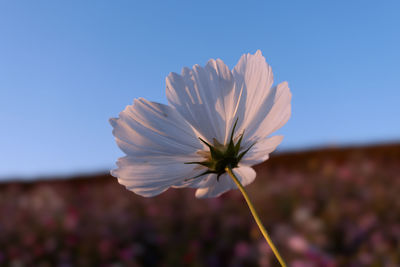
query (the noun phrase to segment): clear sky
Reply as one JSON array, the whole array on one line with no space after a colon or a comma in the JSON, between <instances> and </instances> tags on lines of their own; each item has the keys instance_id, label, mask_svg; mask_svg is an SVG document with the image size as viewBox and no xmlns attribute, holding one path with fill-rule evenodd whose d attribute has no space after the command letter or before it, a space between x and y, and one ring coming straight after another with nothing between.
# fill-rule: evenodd
<instances>
[{"instance_id":1,"label":"clear sky","mask_svg":"<svg viewBox=\"0 0 400 267\"><path fill-rule=\"evenodd\" d=\"M135 1L131 0L107 1L98 0L86 1L24 1L4 0L0 4L0 177L63 174L106 170L114 167L115 160L122 155L114 141L107 118L114 117L135 98L142 97L165 104L165 78L169 72L180 72L182 67L197 64L203 65L211 58L220 58L232 68L243 53L253 53L259 48L273 69L276 82L288 81L293 94L293 112L289 123L279 132L286 136L280 149L295 149L327 145L342 145L400 140L400 1L319 1Z\"/></svg>"}]
</instances>

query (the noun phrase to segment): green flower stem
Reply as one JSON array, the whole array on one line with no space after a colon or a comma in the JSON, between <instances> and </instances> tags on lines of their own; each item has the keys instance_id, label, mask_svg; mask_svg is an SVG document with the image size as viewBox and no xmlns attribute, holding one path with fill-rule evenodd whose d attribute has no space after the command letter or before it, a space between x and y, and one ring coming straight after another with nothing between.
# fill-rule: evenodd
<instances>
[{"instance_id":1,"label":"green flower stem","mask_svg":"<svg viewBox=\"0 0 400 267\"><path fill-rule=\"evenodd\" d=\"M258 226L265 239L269 245L277 259L282 267L286 267L287 266L272 241L261 221L251 201L244 188L233 172L231 168L232 167L226 167L225 170L231 177L241 192L246 201L249 208L254 218L254 219Z\"/></svg>"}]
</instances>

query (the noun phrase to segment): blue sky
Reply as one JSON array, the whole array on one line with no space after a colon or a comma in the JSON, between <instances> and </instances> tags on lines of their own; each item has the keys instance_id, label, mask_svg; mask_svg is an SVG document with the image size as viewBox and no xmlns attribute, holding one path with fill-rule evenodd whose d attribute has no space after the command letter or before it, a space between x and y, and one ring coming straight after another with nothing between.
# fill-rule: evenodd
<instances>
[{"instance_id":1,"label":"blue sky","mask_svg":"<svg viewBox=\"0 0 400 267\"><path fill-rule=\"evenodd\" d=\"M222 58L232 69L242 54L260 49L273 69L276 82L288 81L293 94L293 114L287 125L279 131L286 136L280 149L295 149L329 145L344 145L399 140L400 134L400 48L400 1L151 1L9 1L0 1L0 177L20 176L25 177L106 170L113 167L116 159L122 155L114 141L108 119L115 116L135 98L142 97L165 104L165 78L169 72L180 72L182 66L203 65L211 58Z\"/></svg>"}]
</instances>

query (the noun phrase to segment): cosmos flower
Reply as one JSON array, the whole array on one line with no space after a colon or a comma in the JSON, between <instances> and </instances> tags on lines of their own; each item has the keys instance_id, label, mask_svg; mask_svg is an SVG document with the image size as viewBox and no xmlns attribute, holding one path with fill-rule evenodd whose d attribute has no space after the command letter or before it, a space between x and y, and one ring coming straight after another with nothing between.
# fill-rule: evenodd
<instances>
[{"instance_id":1,"label":"cosmos flower","mask_svg":"<svg viewBox=\"0 0 400 267\"><path fill-rule=\"evenodd\" d=\"M244 187L254 181L256 174L252 166L268 159L269 155L282 141L282 136L269 136L275 131L283 126L289 119L291 112L291 94L286 81L272 88L273 78L272 70L259 50L254 55L244 54L232 71L220 59L208 61L205 67L194 65L192 69L184 68L181 74L171 73L166 79L166 93L169 105L151 102L141 98L135 99L133 105L128 106L115 118L110 120L117 144L126 155L117 161L118 168L111 171L112 175L118 178L119 183L137 194L148 197L162 193L170 187L188 187L197 188L195 197L216 197L229 190L238 187L224 170L228 165Z\"/></svg>"}]
</instances>

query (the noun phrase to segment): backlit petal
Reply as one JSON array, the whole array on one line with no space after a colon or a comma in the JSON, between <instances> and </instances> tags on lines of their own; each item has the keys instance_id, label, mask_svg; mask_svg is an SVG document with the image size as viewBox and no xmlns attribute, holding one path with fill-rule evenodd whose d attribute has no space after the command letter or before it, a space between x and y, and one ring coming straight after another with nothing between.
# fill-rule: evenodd
<instances>
[{"instance_id":1,"label":"backlit petal","mask_svg":"<svg viewBox=\"0 0 400 267\"><path fill-rule=\"evenodd\" d=\"M136 155L138 156L151 154L174 155L189 154L203 148L203 146L192 128L180 115L176 110L166 105L147 101L143 99L134 100L134 104L126 107L126 109L119 114L119 118L110 120L110 122L114 128L113 133L120 148L128 155Z\"/></svg>"},{"instance_id":2,"label":"backlit petal","mask_svg":"<svg viewBox=\"0 0 400 267\"><path fill-rule=\"evenodd\" d=\"M261 141L272 133L280 128L287 122L290 117L291 113L291 93L289 88L287 82L283 82L276 87L274 87L269 95L261 106L259 111L256 115L252 117L252 121L248 125L246 129L245 137L247 141L251 142L256 141Z\"/></svg>"},{"instance_id":3,"label":"backlit petal","mask_svg":"<svg viewBox=\"0 0 400 267\"><path fill-rule=\"evenodd\" d=\"M203 159L197 152L205 148L198 139L197 135L190 125L186 122L174 108L165 105L147 101L143 99L134 100L134 104L128 107L119 114L120 118L109 120L114 128L113 133L119 146L128 156L119 159L117 163L118 167L110 173L117 178L119 182L124 185L130 190L142 196L152 196L158 194L175 185L182 184L187 179L198 175L204 171L196 165L188 164L184 162L199 161Z\"/></svg>"},{"instance_id":4,"label":"backlit petal","mask_svg":"<svg viewBox=\"0 0 400 267\"><path fill-rule=\"evenodd\" d=\"M252 166L265 161L269 158L269 154L275 150L278 145L282 142L283 138L283 136L273 136L259 141L246 153L241 162L244 164Z\"/></svg>"},{"instance_id":5,"label":"backlit petal","mask_svg":"<svg viewBox=\"0 0 400 267\"><path fill-rule=\"evenodd\" d=\"M125 156L127 157L120 158L117 163L118 167L117 169L111 171L112 175L118 178L119 183L123 185L128 189L142 196L149 197L162 193L170 187L181 183L187 179L198 175L203 170L197 170L191 165L183 164L188 159L185 157L165 157L141 158Z\"/></svg>"},{"instance_id":6,"label":"backlit petal","mask_svg":"<svg viewBox=\"0 0 400 267\"><path fill-rule=\"evenodd\" d=\"M200 198L204 198L217 197L229 190L234 189L238 189L231 177L226 173L225 173L220 176L218 182L216 174L212 177L213 181L208 187L200 188L196 190L196 197ZM256 173L253 168L246 166L242 166L232 169L234 173L243 186L245 186L253 182L256 176Z\"/></svg>"},{"instance_id":7,"label":"backlit petal","mask_svg":"<svg viewBox=\"0 0 400 267\"><path fill-rule=\"evenodd\" d=\"M254 117L258 115L263 104L270 93L273 80L273 76L271 68L266 62L259 49L254 55L250 54L246 54L242 56L232 72L235 83L235 91L243 91L239 106L235 115L239 119L238 124L238 130L241 131L248 128L253 123Z\"/></svg>"},{"instance_id":8,"label":"backlit petal","mask_svg":"<svg viewBox=\"0 0 400 267\"><path fill-rule=\"evenodd\" d=\"M193 66L193 69L184 68L181 75L172 72L166 79L167 88L166 92L169 103L201 134L203 138L210 142L215 138L221 143L225 142L229 131L232 124L233 110L235 108L238 96L234 89L233 77L230 70L220 59L215 60L210 60L204 68L197 65Z\"/></svg>"}]
</instances>

